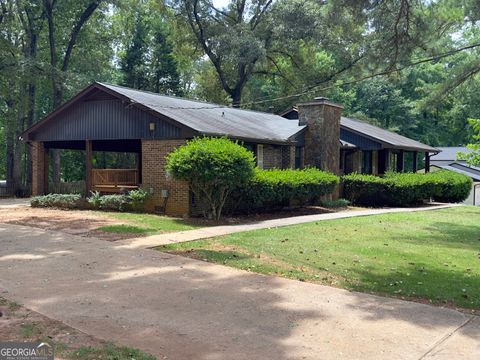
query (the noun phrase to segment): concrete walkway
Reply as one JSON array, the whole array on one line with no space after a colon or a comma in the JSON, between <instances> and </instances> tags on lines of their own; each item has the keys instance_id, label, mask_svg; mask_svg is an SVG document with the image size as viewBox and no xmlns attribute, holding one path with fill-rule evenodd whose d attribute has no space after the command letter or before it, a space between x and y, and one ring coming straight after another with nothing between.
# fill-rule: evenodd
<instances>
[{"instance_id":1,"label":"concrete walkway","mask_svg":"<svg viewBox=\"0 0 480 360\"><path fill-rule=\"evenodd\" d=\"M457 204L443 204L437 205L412 208L371 209L355 211L346 211L322 214L308 215L268 220L245 224L216 226L164 234L155 235L146 237L134 238L119 241L116 243L127 248L150 248L161 245L191 241L241 232L262 229L301 224L310 222L330 220L354 217L393 213L427 211L442 209L458 206Z\"/></svg>"},{"instance_id":2,"label":"concrete walkway","mask_svg":"<svg viewBox=\"0 0 480 360\"><path fill-rule=\"evenodd\" d=\"M129 249L113 243L26 227L0 224L0 295L97 337L120 344L136 347L155 355L160 359L228 360L365 359L371 360L380 359L480 359L480 318L447 309L353 292L280 278L260 275L146 249Z\"/></svg>"}]
</instances>

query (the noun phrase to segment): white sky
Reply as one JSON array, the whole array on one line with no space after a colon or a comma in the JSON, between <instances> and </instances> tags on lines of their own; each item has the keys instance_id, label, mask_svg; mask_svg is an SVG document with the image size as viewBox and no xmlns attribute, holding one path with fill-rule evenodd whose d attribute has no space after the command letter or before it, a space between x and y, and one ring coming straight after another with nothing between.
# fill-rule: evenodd
<instances>
[{"instance_id":1,"label":"white sky","mask_svg":"<svg viewBox=\"0 0 480 360\"><path fill-rule=\"evenodd\" d=\"M213 4L216 8L222 8L227 6L230 1L231 0L212 0Z\"/></svg>"}]
</instances>

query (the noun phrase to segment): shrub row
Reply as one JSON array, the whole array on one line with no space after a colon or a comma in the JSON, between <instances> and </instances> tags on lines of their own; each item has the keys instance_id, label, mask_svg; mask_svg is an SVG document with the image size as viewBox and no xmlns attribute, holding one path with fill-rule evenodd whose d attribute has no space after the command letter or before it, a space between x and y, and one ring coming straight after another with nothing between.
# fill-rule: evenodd
<instances>
[{"instance_id":1,"label":"shrub row","mask_svg":"<svg viewBox=\"0 0 480 360\"><path fill-rule=\"evenodd\" d=\"M442 202L461 202L467 198L471 190L472 181L468 176L445 170L425 174L415 173L387 173L383 178L371 175L353 174L347 175L342 178L345 198L355 204L371 206L381 206L385 205L394 206L405 206L418 204L431 199Z\"/></svg>"},{"instance_id":2,"label":"shrub row","mask_svg":"<svg viewBox=\"0 0 480 360\"><path fill-rule=\"evenodd\" d=\"M36 196L31 199L31 207L53 207L69 209L73 209L82 207L82 203L84 203L80 194L49 194L41 196Z\"/></svg>"},{"instance_id":3,"label":"shrub row","mask_svg":"<svg viewBox=\"0 0 480 360\"><path fill-rule=\"evenodd\" d=\"M92 192L90 197L87 200L90 205L95 209L109 210L118 211L126 211L128 210L139 211L143 210L143 206L145 203L149 195L144 189L140 189L130 191L128 194L120 194L102 195L98 192Z\"/></svg>"},{"instance_id":4,"label":"shrub row","mask_svg":"<svg viewBox=\"0 0 480 360\"><path fill-rule=\"evenodd\" d=\"M31 200L31 207L53 207L66 209L87 208L118 211L139 211L143 209L143 206L148 197L148 193L144 189L131 190L128 194L122 194L102 195L98 192L92 192L91 196L86 200L79 194L51 194L33 197Z\"/></svg>"},{"instance_id":5,"label":"shrub row","mask_svg":"<svg viewBox=\"0 0 480 360\"><path fill-rule=\"evenodd\" d=\"M269 209L294 203L301 205L314 203L319 201L320 197L332 193L339 182L339 178L333 174L309 167L308 169L298 170L287 169L283 170L274 169L270 170L256 170L253 177L246 185L236 189L233 193L232 202L236 211L265 209Z\"/></svg>"}]
</instances>

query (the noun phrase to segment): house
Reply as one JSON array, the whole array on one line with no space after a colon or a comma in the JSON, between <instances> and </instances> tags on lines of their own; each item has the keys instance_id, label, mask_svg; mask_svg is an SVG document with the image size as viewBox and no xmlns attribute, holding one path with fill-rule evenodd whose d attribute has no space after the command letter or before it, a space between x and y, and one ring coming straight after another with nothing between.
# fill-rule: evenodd
<instances>
[{"instance_id":1,"label":"house","mask_svg":"<svg viewBox=\"0 0 480 360\"><path fill-rule=\"evenodd\" d=\"M463 204L480 206L480 167L472 166L468 164L465 160L457 160L457 153L467 153L473 151L465 147L439 147L440 153L431 156L430 171L448 170L469 176L473 181L472 190L468 198L464 202Z\"/></svg>"},{"instance_id":2,"label":"house","mask_svg":"<svg viewBox=\"0 0 480 360\"><path fill-rule=\"evenodd\" d=\"M92 190L113 193L141 187L152 193L147 209L173 215L189 214L192 199L187 184L172 178L165 170L165 156L176 148L195 136L224 136L242 141L255 154L259 168L300 168L312 166L338 174L356 171L380 175L389 169L404 171L405 154L413 156L412 164L415 169L419 152L436 153L440 150L357 120L341 118L342 107L322 97L299 104L295 111L299 119L294 119L294 111L282 116L167 96L96 82L85 89L22 134L22 139L32 146L32 195L49 193L49 155L51 149L81 150L85 152L86 171L85 180L87 193ZM129 169L95 169L92 164L92 155L94 151L127 152L136 154L136 167Z\"/></svg>"},{"instance_id":3,"label":"house","mask_svg":"<svg viewBox=\"0 0 480 360\"><path fill-rule=\"evenodd\" d=\"M346 174L354 172L366 174L382 175L389 170L400 172L416 172L418 168L419 153L423 153L423 157L428 164L431 154L437 154L440 150L403 136L359 120L341 116L339 120L340 154L340 169L341 173ZM303 105L286 110L279 115L289 119L302 121L299 111ZM328 101L328 100L320 98L320 101ZM322 140L317 139L318 142Z\"/></svg>"}]
</instances>

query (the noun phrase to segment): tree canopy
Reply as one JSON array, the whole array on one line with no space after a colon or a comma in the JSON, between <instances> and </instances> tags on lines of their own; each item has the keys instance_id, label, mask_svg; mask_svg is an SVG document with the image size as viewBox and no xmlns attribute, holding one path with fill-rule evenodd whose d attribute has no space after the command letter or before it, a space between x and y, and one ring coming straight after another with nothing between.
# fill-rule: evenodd
<instances>
[{"instance_id":1,"label":"tree canopy","mask_svg":"<svg viewBox=\"0 0 480 360\"><path fill-rule=\"evenodd\" d=\"M280 112L302 100L323 95L343 104L345 113L385 127L434 146L456 146L476 142L468 119L480 119L480 7L477 0L454 1L402 0L383 1L363 0L229 0L224 7L211 0L0 0L0 135L3 140L0 147L0 178L5 178L15 191L29 188L31 180L29 147L17 139L22 132L94 80L119 84L169 95L181 96L251 109ZM52 181L75 180L82 175L82 156L71 151L53 155ZM104 166L123 162L127 155L101 155L98 163Z\"/></svg>"}]
</instances>

